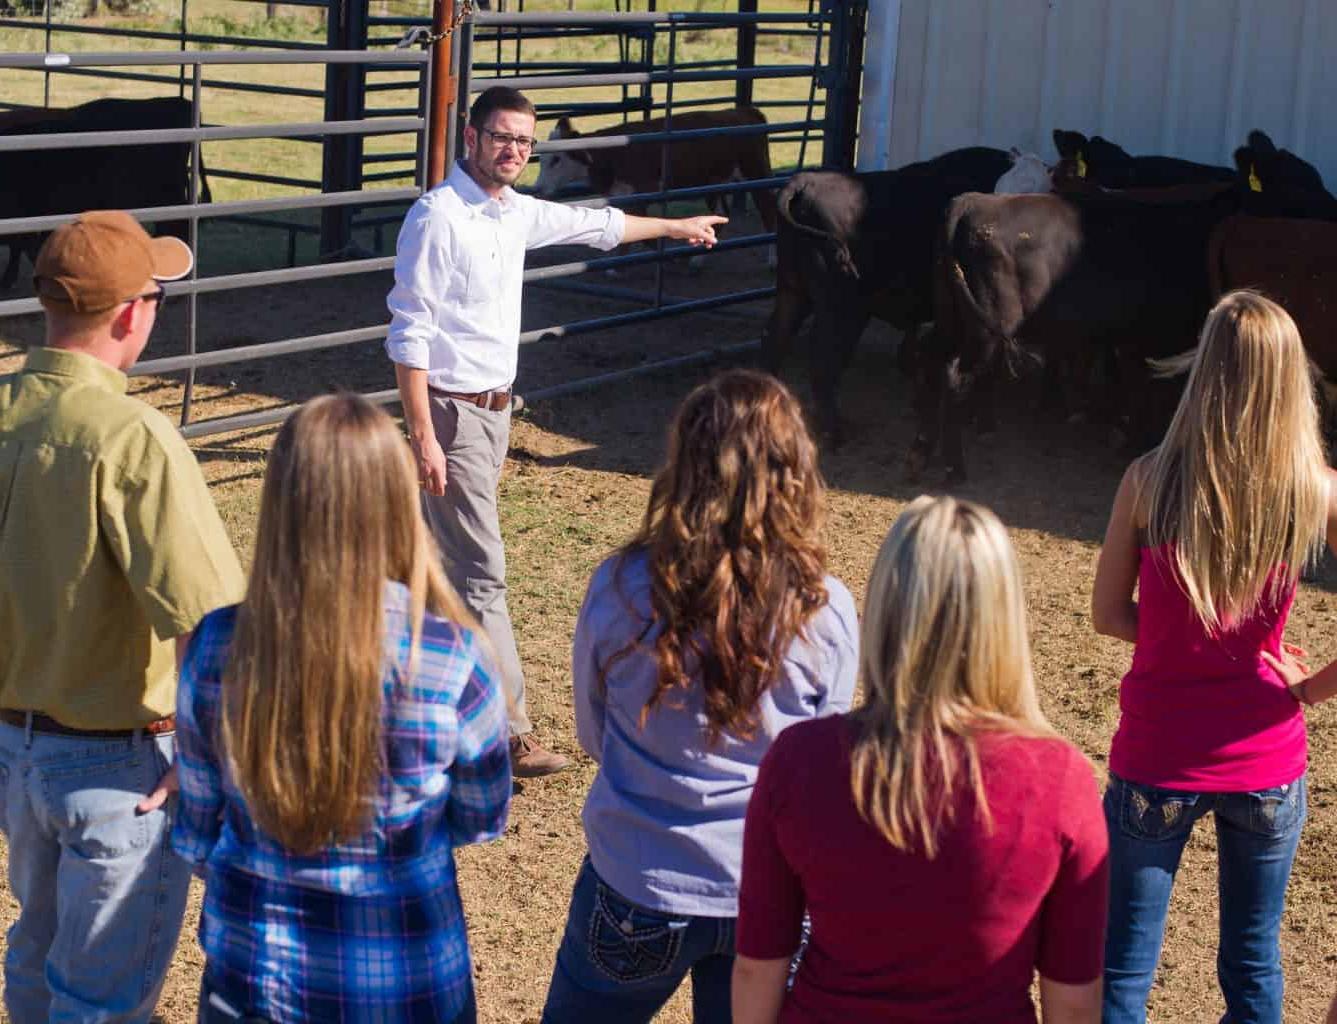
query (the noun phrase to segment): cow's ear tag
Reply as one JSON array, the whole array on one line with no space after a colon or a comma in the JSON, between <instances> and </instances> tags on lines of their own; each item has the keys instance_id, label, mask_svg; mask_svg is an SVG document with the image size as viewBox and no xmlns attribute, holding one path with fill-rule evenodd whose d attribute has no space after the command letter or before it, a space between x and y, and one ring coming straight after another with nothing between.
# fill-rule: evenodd
<instances>
[{"instance_id":1,"label":"cow's ear tag","mask_svg":"<svg viewBox=\"0 0 1337 1024\"><path fill-rule=\"evenodd\" d=\"M1083 152L1079 151L1076 156L1076 165L1078 177L1084 179L1087 177L1088 169Z\"/></svg>"},{"instance_id":2,"label":"cow's ear tag","mask_svg":"<svg viewBox=\"0 0 1337 1024\"><path fill-rule=\"evenodd\" d=\"M1252 191L1261 193L1263 190L1261 181L1257 174L1256 169L1254 165L1250 165L1250 169L1248 177L1248 182L1249 186Z\"/></svg>"}]
</instances>

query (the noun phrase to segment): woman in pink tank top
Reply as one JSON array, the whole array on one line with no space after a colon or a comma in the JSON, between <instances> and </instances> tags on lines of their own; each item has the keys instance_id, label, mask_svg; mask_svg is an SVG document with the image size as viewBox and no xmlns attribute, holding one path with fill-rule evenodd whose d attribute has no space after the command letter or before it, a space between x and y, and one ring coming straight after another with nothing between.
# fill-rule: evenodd
<instances>
[{"instance_id":1,"label":"woman in pink tank top","mask_svg":"<svg viewBox=\"0 0 1337 1024\"><path fill-rule=\"evenodd\" d=\"M1121 716L1110 753L1110 782L1103 801L1110 835L1110 907L1106 946L1103 1024L1144 1021L1174 878L1185 845L1197 820L1212 813L1217 831L1221 922L1218 975L1230 1024L1280 1024L1283 988L1278 937L1286 887L1306 810L1306 738L1300 687L1292 688L1267 659L1283 655L1283 633L1301 569L1319 554L1324 538L1337 549L1337 477L1327 466L1307 358L1294 322L1280 307L1253 292L1235 292L1223 297L1208 316L1195 351L1166 365L1189 374L1184 394L1161 446L1131 464L1118 490L1097 569L1093 597L1094 629L1135 644L1132 664L1120 687Z\"/></svg>"}]
</instances>

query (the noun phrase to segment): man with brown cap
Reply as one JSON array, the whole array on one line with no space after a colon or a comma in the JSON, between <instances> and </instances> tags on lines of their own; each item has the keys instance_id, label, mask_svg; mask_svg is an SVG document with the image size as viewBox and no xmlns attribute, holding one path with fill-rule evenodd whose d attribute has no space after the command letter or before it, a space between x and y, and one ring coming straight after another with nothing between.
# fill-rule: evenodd
<instances>
[{"instance_id":1,"label":"man with brown cap","mask_svg":"<svg viewBox=\"0 0 1337 1024\"><path fill-rule=\"evenodd\" d=\"M241 598L243 576L191 451L165 416L127 395L127 371L145 348L164 295L161 283L189 274L194 256L177 238L153 239L125 212L85 213L50 236L36 260L34 281L47 317L45 343L30 350L20 371L0 379L0 826L8 840L8 882L21 910L8 933L4 959L6 1009L13 1024L59 1021L148 1022L180 932L189 868L169 848L176 671L188 635L206 612Z\"/></svg>"}]
</instances>

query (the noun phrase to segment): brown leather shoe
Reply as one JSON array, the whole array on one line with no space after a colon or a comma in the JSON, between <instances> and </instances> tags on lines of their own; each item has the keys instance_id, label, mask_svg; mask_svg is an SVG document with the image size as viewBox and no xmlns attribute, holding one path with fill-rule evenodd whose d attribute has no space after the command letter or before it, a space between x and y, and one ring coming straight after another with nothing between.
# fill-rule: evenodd
<instances>
[{"instance_id":1,"label":"brown leather shoe","mask_svg":"<svg viewBox=\"0 0 1337 1024\"><path fill-rule=\"evenodd\" d=\"M562 755L549 751L541 746L531 732L520 736L513 736L510 741L510 753L513 777L531 778L554 774L566 768L569 764L569 759Z\"/></svg>"}]
</instances>

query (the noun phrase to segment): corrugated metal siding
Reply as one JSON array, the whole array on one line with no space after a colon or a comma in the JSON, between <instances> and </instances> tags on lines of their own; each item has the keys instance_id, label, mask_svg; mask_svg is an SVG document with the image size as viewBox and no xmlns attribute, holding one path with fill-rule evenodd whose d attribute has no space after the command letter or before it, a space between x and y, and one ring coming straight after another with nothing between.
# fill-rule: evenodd
<instances>
[{"instance_id":1,"label":"corrugated metal siding","mask_svg":"<svg viewBox=\"0 0 1337 1024\"><path fill-rule=\"evenodd\" d=\"M1251 129L1260 128L1319 167L1331 189L1337 190L1337 8L1335 0L872 0L858 165L863 168L894 167L966 145L1018 146L1054 159L1051 132L1056 127L1103 135L1135 154L1160 153L1225 165Z\"/></svg>"}]
</instances>

